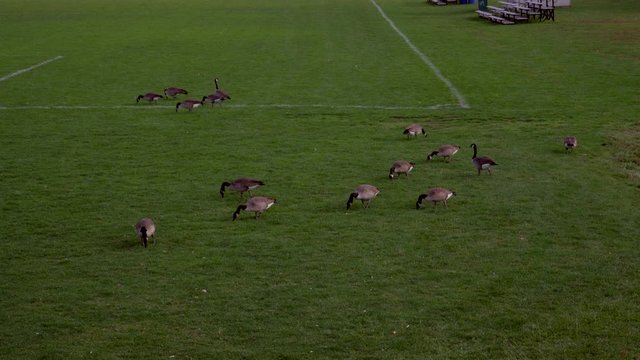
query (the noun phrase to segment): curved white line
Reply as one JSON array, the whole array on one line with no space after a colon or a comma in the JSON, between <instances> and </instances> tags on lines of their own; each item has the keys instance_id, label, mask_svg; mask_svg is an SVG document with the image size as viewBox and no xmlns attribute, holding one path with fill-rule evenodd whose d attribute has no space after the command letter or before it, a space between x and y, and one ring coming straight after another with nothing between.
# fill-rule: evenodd
<instances>
[{"instance_id":1,"label":"curved white line","mask_svg":"<svg viewBox=\"0 0 640 360\"><path fill-rule=\"evenodd\" d=\"M413 44L410 40L395 24L386 14L383 10L377 3L375 0L370 0L372 4L376 7L380 14L404 41L420 58L449 89L452 94L457 98L460 107L465 108L471 108L461 93L441 72L430 59Z\"/></svg>"}]
</instances>

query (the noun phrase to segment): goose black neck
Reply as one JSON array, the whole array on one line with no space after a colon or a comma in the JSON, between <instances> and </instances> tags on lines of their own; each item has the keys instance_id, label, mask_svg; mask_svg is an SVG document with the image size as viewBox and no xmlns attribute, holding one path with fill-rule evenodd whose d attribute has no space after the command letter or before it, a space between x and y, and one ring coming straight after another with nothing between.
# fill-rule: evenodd
<instances>
[{"instance_id":1,"label":"goose black neck","mask_svg":"<svg viewBox=\"0 0 640 360\"><path fill-rule=\"evenodd\" d=\"M147 247L148 239L147 231L146 227L142 226L140 230L141 234L141 238L144 246L145 248Z\"/></svg>"},{"instance_id":2,"label":"goose black neck","mask_svg":"<svg viewBox=\"0 0 640 360\"><path fill-rule=\"evenodd\" d=\"M347 211L351 206L352 204L354 199L356 198L358 194L356 192L352 192L354 193L351 193L347 203Z\"/></svg>"},{"instance_id":3,"label":"goose black neck","mask_svg":"<svg viewBox=\"0 0 640 360\"><path fill-rule=\"evenodd\" d=\"M225 189L226 187L232 185L228 182L223 182L221 185L220 189L220 193L223 198L224 196Z\"/></svg>"},{"instance_id":4,"label":"goose black neck","mask_svg":"<svg viewBox=\"0 0 640 360\"><path fill-rule=\"evenodd\" d=\"M235 212L234 211L233 217L233 221L235 221L241 211L246 209L247 207L247 206L243 204L244 205L239 205Z\"/></svg>"},{"instance_id":5,"label":"goose black neck","mask_svg":"<svg viewBox=\"0 0 640 360\"><path fill-rule=\"evenodd\" d=\"M416 209L420 209L420 206L422 202L427 195L425 194L421 194L418 199L416 203Z\"/></svg>"}]
</instances>

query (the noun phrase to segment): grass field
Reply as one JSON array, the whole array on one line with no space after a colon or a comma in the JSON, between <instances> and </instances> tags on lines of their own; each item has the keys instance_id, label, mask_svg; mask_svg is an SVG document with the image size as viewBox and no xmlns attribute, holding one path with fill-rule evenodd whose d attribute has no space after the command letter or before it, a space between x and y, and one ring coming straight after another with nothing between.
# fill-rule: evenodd
<instances>
[{"instance_id":1,"label":"grass field","mask_svg":"<svg viewBox=\"0 0 640 360\"><path fill-rule=\"evenodd\" d=\"M422 1L364 0L246 1L0 0L0 197L0 359L429 359L640 359L640 118L640 1L576 0L571 8L556 10L556 21L499 27L476 18L474 5L434 7ZM212 91L215 76L233 99L222 106L175 112L176 100L135 104L136 95L173 86L184 86L196 100ZM279 202L256 221L248 212L232 223L232 212L243 202L235 192L219 197L220 183L247 175L267 182L253 195L275 196ZM447 207L414 209L418 195L434 185L457 191ZM369 208L344 209L349 195L362 182L378 186L382 191ZM158 244L143 249L131 226L146 215L156 220ZM472 142L498 162L492 174L477 175L470 161ZM465 109L452 91L386 21L376 5L469 103ZM460 144L462 150L449 162L425 160L428 153L442 143ZM417 167L407 178L387 179L389 166L397 159L414 161ZM424 124L429 136L407 140L401 133L410 122ZM564 153L562 137L576 134L580 146L571 154Z\"/></svg>"}]
</instances>

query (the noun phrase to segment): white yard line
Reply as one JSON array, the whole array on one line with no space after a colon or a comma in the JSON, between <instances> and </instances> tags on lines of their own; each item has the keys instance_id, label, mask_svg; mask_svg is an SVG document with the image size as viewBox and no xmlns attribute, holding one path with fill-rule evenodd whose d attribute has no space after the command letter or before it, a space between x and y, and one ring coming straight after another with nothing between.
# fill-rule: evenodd
<instances>
[{"instance_id":1,"label":"white yard line","mask_svg":"<svg viewBox=\"0 0 640 360\"><path fill-rule=\"evenodd\" d=\"M52 62L64 58L62 57L64 56L60 55L53 58L44 61L40 63L36 64L24 69L19 70L15 72L0 78L0 82L1 82L16 76L32 70Z\"/></svg>"},{"instance_id":2,"label":"white yard line","mask_svg":"<svg viewBox=\"0 0 640 360\"><path fill-rule=\"evenodd\" d=\"M446 78L430 59L430 58L417 48L410 40L395 24L385 13L375 0L370 0L372 4L376 7L380 14L404 41L420 58L447 87L456 98L460 107L465 108L470 108L464 97L456 87L452 84L450 80Z\"/></svg>"},{"instance_id":3,"label":"white yard line","mask_svg":"<svg viewBox=\"0 0 640 360\"><path fill-rule=\"evenodd\" d=\"M395 106L373 105L341 105L319 104L226 104L221 108L248 108L265 109L307 108L330 109L334 110L339 109L387 110L432 110L456 107L456 104L439 104L421 107L411 106ZM119 110L123 109L146 110L162 110L175 109L175 105L142 104L140 105L35 105L13 106L4 106L0 105L0 109L5 111L10 110ZM206 105L205 109L210 107Z\"/></svg>"},{"instance_id":4,"label":"white yard line","mask_svg":"<svg viewBox=\"0 0 640 360\"><path fill-rule=\"evenodd\" d=\"M413 110L436 109L454 106L451 104L438 104L430 106L419 107L415 106L396 106L374 105L340 105L318 104L230 104L225 106L240 108L314 108L341 109L353 109L376 110Z\"/></svg>"}]
</instances>

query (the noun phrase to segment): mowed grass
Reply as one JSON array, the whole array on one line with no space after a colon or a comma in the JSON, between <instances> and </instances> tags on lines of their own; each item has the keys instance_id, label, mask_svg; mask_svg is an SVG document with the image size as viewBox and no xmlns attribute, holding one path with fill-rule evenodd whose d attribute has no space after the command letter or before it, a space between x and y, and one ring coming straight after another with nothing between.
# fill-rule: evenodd
<instances>
[{"instance_id":1,"label":"mowed grass","mask_svg":"<svg viewBox=\"0 0 640 360\"><path fill-rule=\"evenodd\" d=\"M639 262L638 153L640 4L626 1L585 0L557 12L557 21L505 27L479 21L470 6L430 7L422 1L377 1L389 17L462 93L472 108L462 110L449 90L387 24L370 1L193 1L188 4L171 1L1 1L0 37L0 77L62 54L65 58L0 82L0 358L175 358L179 359L362 358L414 359L433 358L504 359L635 358L640 356ZM183 85L195 99L211 92L216 75L233 100L221 107L174 112L175 101L134 105L137 94ZM252 194L278 197L279 202L256 222L248 212L232 223L231 214L244 201L231 191L222 199L218 192L221 182L248 175L267 182ZM457 191L448 208L414 209L418 194L436 185ZM382 191L368 209L345 210L348 195L362 182L379 186ZM143 249L131 226L146 215L157 223L157 244ZM477 176L470 162L472 141L499 164L492 175ZM426 154L444 142L463 147L450 163L426 160ZM391 163L399 158L416 162L416 170L407 177L391 181L386 177ZM427 127L428 138L405 139L403 127L415 121ZM580 145L573 154L564 154L562 137L576 134Z\"/></svg>"}]
</instances>

